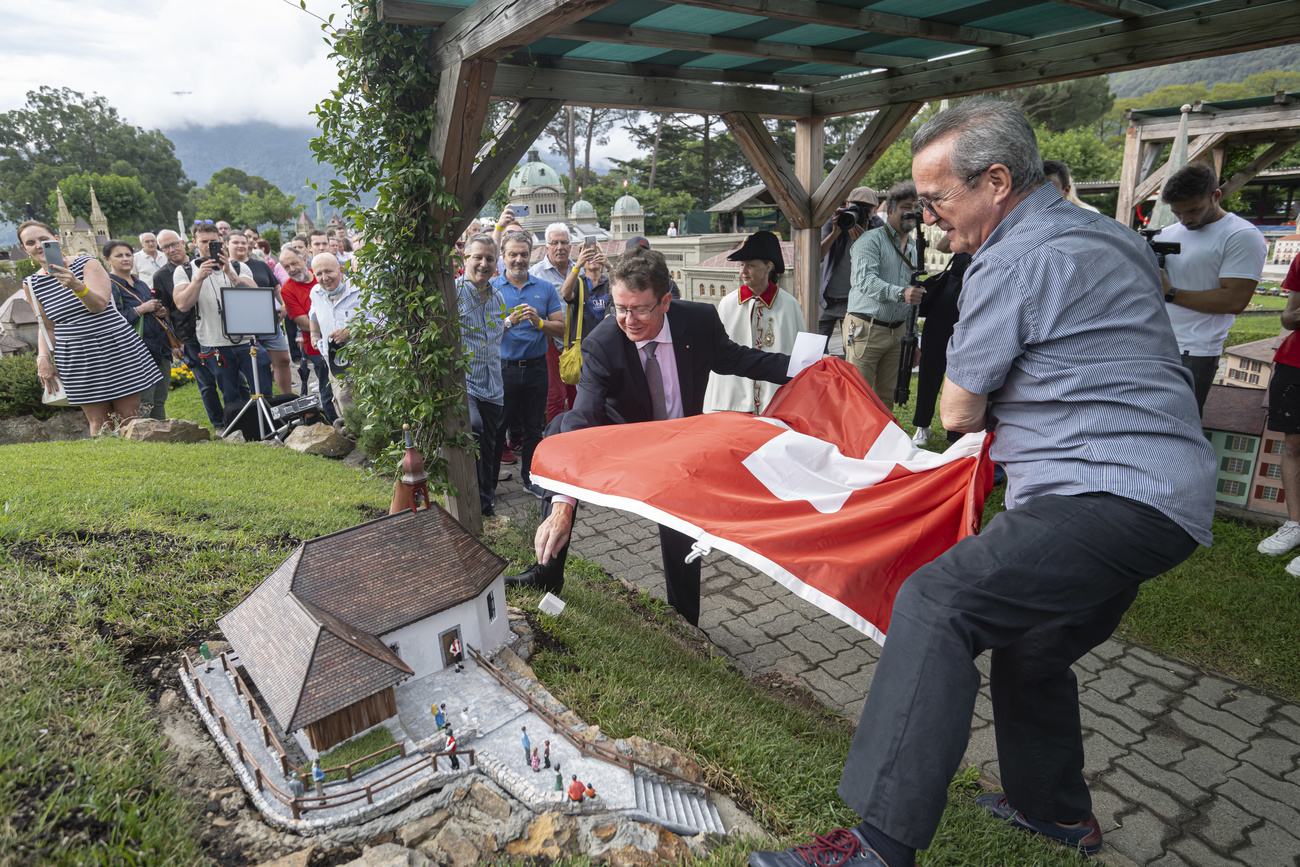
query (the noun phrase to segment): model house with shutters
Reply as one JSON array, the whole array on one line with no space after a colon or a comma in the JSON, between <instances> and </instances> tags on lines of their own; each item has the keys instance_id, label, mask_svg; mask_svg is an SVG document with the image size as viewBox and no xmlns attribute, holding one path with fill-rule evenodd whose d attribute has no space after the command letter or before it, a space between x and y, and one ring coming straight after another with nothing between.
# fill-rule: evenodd
<instances>
[{"instance_id":1,"label":"model house with shutters","mask_svg":"<svg viewBox=\"0 0 1300 867\"><path fill-rule=\"evenodd\" d=\"M1244 507L1248 504L1265 429L1267 411L1265 401L1268 392L1253 388L1212 385L1206 401L1202 418L1204 433L1215 450L1218 466L1218 477L1216 485L1216 500Z\"/></svg>"},{"instance_id":2,"label":"model house with shutters","mask_svg":"<svg viewBox=\"0 0 1300 867\"><path fill-rule=\"evenodd\" d=\"M305 541L245 599L218 622L247 673L284 731L294 736L310 758L381 723L398 713L394 689L408 679L425 677L454 664L465 644L487 652L504 645L509 637L503 576L505 563L439 507L408 509L332 534Z\"/></svg>"}]
</instances>

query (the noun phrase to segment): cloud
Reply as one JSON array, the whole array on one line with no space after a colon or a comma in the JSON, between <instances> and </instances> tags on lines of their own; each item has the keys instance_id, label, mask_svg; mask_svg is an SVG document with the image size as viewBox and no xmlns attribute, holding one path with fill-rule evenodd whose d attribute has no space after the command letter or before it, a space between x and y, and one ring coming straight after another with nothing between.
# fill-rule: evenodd
<instances>
[{"instance_id":1,"label":"cloud","mask_svg":"<svg viewBox=\"0 0 1300 867\"><path fill-rule=\"evenodd\" d=\"M226 0L208 5L185 0L129 0L114 7L71 0L43 0L6 11L6 71L0 82L0 112L24 106L26 92L44 85L102 94L128 123L150 129L261 120L289 126L315 126L310 111L337 84L337 74L317 18L283 0ZM343 22L348 5L340 0L308 0L308 10L326 18L335 13L335 24Z\"/></svg>"}]
</instances>

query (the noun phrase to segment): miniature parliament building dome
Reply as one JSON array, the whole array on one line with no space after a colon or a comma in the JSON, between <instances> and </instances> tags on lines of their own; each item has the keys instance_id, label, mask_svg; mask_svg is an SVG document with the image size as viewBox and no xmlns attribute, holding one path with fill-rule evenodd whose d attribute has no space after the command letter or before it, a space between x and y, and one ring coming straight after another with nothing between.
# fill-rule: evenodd
<instances>
[{"instance_id":1,"label":"miniature parliament building dome","mask_svg":"<svg viewBox=\"0 0 1300 867\"><path fill-rule=\"evenodd\" d=\"M562 220L565 213L565 190L560 177L555 169L541 160L537 149L531 149L527 163L516 169L509 182L508 191L510 204L514 206L528 205L530 213L526 216L517 216L518 222L539 240L544 240L541 234L549 224Z\"/></svg>"},{"instance_id":2,"label":"miniature parliament building dome","mask_svg":"<svg viewBox=\"0 0 1300 867\"><path fill-rule=\"evenodd\" d=\"M615 239L625 239L638 235L644 234L644 212L638 201L630 195L624 195L617 200L613 206L611 218L611 231Z\"/></svg>"},{"instance_id":3,"label":"miniature parliament building dome","mask_svg":"<svg viewBox=\"0 0 1300 867\"><path fill-rule=\"evenodd\" d=\"M570 211L570 218L574 223L585 222L595 223L597 219L597 212L593 205L582 199L575 202Z\"/></svg>"}]
</instances>

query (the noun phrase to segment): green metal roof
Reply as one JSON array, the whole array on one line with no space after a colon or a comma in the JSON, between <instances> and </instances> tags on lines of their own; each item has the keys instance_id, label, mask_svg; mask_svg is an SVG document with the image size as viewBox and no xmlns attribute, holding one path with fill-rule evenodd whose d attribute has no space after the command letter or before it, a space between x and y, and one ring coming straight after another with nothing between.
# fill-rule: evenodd
<instances>
[{"instance_id":1,"label":"green metal roof","mask_svg":"<svg viewBox=\"0 0 1300 867\"><path fill-rule=\"evenodd\" d=\"M1222 111L1269 107L1275 105L1275 96L1265 96L1213 102L1207 101L1198 101L1202 111ZM1181 105L1150 109L1132 110L1129 116L1135 118L1148 118L1177 117L1181 112ZM1300 92L1291 92L1284 95L1293 102L1300 101Z\"/></svg>"}]
</instances>

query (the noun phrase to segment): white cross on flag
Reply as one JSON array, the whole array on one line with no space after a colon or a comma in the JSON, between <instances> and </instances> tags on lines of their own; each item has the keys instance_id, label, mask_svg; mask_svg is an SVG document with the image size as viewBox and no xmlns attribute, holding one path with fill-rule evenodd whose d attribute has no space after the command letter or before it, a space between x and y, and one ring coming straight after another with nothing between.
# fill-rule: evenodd
<instances>
[{"instance_id":1,"label":"white cross on flag","mask_svg":"<svg viewBox=\"0 0 1300 867\"><path fill-rule=\"evenodd\" d=\"M720 549L768 575L804 599L883 644L896 591L908 575L978 529L994 469L986 451L992 435L968 434L941 454L918 449L850 364L827 358L810 367L777 392L762 417L726 412L642 424L598 427L548 437L537 447L531 475L540 486L587 502L633 512L697 539L700 547Z\"/></svg>"}]
</instances>

